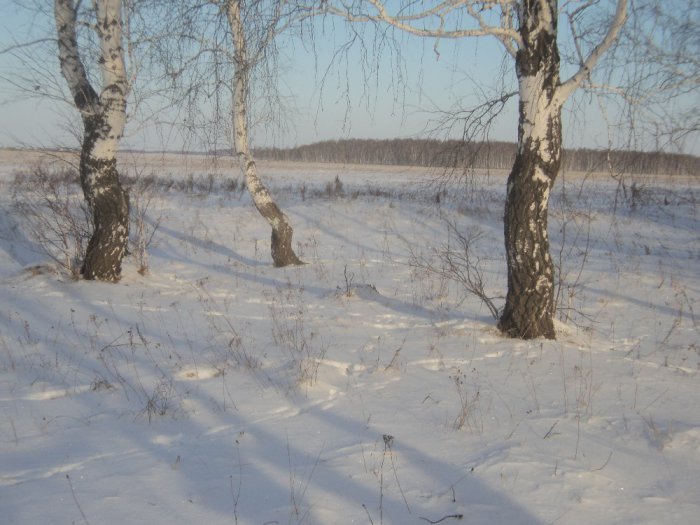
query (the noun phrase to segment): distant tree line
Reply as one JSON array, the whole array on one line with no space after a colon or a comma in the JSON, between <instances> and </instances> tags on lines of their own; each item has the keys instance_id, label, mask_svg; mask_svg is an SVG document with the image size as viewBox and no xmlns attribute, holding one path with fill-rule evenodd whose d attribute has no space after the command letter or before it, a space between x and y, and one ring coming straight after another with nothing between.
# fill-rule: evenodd
<instances>
[{"instance_id":1,"label":"distant tree line","mask_svg":"<svg viewBox=\"0 0 700 525\"><path fill-rule=\"evenodd\" d=\"M511 170L516 154L516 144L507 142L467 143L457 140L413 139L345 139L324 141L290 148L256 148L255 153L256 157L267 160L351 164L399 165L433 167L468 167L478 169L494 169ZM700 158L692 155L659 152L613 151L586 149L564 150L562 168L568 171L608 171L647 174L660 174L679 175L700 173Z\"/></svg>"}]
</instances>

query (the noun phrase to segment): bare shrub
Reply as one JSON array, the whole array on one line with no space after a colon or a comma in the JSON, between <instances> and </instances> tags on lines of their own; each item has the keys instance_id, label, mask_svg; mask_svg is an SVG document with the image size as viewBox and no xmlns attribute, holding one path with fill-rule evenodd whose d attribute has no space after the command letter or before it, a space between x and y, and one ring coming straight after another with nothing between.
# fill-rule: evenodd
<instances>
[{"instance_id":1,"label":"bare shrub","mask_svg":"<svg viewBox=\"0 0 700 525\"><path fill-rule=\"evenodd\" d=\"M568 192L567 185L563 183L560 197L551 211L551 217L559 222L560 243L558 251L554 255L554 263L556 274L554 290L554 310L562 322L570 322L574 317L589 318L586 314L576 307L576 299L583 286L582 275L589 259L594 242L591 231L594 218L590 202L586 200L586 178L573 195ZM581 210L581 206L588 209Z\"/></svg>"},{"instance_id":2,"label":"bare shrub","mask_svg":"<svg viewBox=\"0 0 700 525\"><path fill-rule=\"evenodd\" d=\"M148 217L156 191L154 175L143 177L139 175L130 188L131 200L130 204L131 222L130 235L131 253L136 259L138 266L138 272L142 275L147 275L149 268L148 249L162 220L162 213L152 220Z\"/></svg>"},{"instance_id":3,"label":"bare shrub","mask_svg":"<svg viewBox=\"0 0 700 525\"><path fill-rule=\"evenodd\" d=\"M164 416L174 409L177 404L172 400L175 393L172 379L163 377L157 381L150 393L141 385L146 404L140 414L142 416L147 417L149 425L155 416Z\"/></svg>"},{"instance_id":4,"label":"bare shrub","mask_svg":"<svg viewBox=\"0 0 700 525\"><path fill-rule=\"evenodd\" d=\"M454 222L445 219L448 231L448 242L439 248L433 248L430 257L417 253L410 247L410 257L409 264L412 268L424 271L454 282L461 286L466 295L474 295L484 303L494 319L498 320L500 316L500 310L496 305L494 301L499 298L489 295L486 289L482 259L473 253L476 244L483 236L483 232L477 228L470 228L466 233L462 233ZM437 264L433 261L437 260Z\"/></svg>"},{"instance_id":5,"label":"bare shrub","mask_svg":"<svg viewBox=\"0 0 700 525\"><path fill-rule=\"evenodd\" d=\"M13 201L15 210L29 232L29 236L43 252L69 274L75 278L80 276L82 263L93 226L91 215L84 201L78 182L78 173L71 169L50 169L40 163L31 167L25 172L16 173L13 183Z\"/></svg>"},{"instance_id":6,"label":"bare shrub","mask_svg":"<svg viewBox=\"0 0 700 525\"><path fill-rule=\"evenodd\" d=\"M466 427L471 431L479 433L483 432L483 421L480 406L480 389L477 383L470 386L466 375L461 369L457 368L450 377L459 397L459 411L453 423L453 427L456 431Z\"/></svg>"},{"instance_id":7,"label":"bare shrub","mask_svg":"<svg viewBox=\"0 0 700 525\"><path fill-rule=\"evenodd\" d=\"M340 179L339 175L336 176L333 182L328 182L325 188L326 198L338 198L344 196L344 185Z\"/></svg>"},{"instance_id":8,"label":"bare shrub","mask_svg":"<svg viewBox=\"0 0 700 525\"><path fill-rule=\"evenodd\" d=\"M238 193L239 199L243 193L246 189L245 181L236 177L232 177L227 179L224 185L224 189L227 193L234 194Z\"/></svg>"},{"instance_id":9,"label":"bare shrub","mask_svg":"<svg viewBox=\"0 0 700 525\"><path fill-rule=\"evenodd\" d=\"M139 408L134 417L134 421L146 421L150 424L154 419L165 416L176 417L183 414L183 396L190 392L180 392L165 362L178 367L180 358L176 348L164 345L147 339L138 323L114 337L106 335L105 327L109 323L109 319L93 315L89 316L87 324L72 322L75 335L84 342L86 351L95 356L102 366L101 370L93 370L94 376L89 388L93 391L121 391L129 402L137 404Z\"/></svg>"},{"instance_id":10,"label":"bare shrub","mask_svg":"<svg viewBox=\"0 0 700 525\"><path fill-rule=\"evenodd\" d=\"M561 232L562 237L560 249L556 255L555 266L557 277L555 281L554 308L562 322L568 322L574 313L585 318L585 314L575 307L574 303L579 292L583 285L581 278L590 254L592 241L591 236L591 225L592 219L590 215L583 213L576 214L569 213L562 217ZM578 265L569 264L570 268L567 268L566 261L572 261L578 258Z\"/></svg>"},{"instance_id":11,"label":"bare shrub","mask_svg":"<svg viewBox=\"0 0 700 525\"><path fill-rule=\"evenodd\" d=\"M303 288L295 288L289 282L286 287L278 287L276 295L272 296L269 307L272 324L272 335L275 343L287 352L293 366L296 384L312 386L316 382L319 368L325 356L327 349L327 344L321 339L317 333L309 329L306 324L308 314L303 297Z\"/></svg>"},{"instance_id":12,"label":"bare shrub","mask_svg":"<svg viewBox=\"0 0 700 525\"><path fill-rule=\"evenodd\" d=\"M231 367L241 367L250 371L255 371L261 368L262 364L260 358L253 354L244 342L252 338L247 334L242 335L232 320L234 315L229 311L229 305L227 301L220 302L206 289L205 280L200 280L197 287L202 293L199 299L203 311L206 315L215 343L212 347L216 355L216 361L213 365L223 374Z\"/></svg>"},{"instance_id":13,"label":"bare shrub","mask_svg":"<svg viewBox=\"0 0 700 525\"><path fill-rule=\"evenodd\" d=\"M228 313L222 313L218 310L212 309L208 312L214 312L213 315L210 313L210 323L213 329L225 343L224 345L215 347L218 361L216 366L223 374L229 368L233 366L241 367L249 371L254 372L262 367L262 363L259 357L252 353L245 343L243 338L234 326Z\"/></svg>"}]
</instances>

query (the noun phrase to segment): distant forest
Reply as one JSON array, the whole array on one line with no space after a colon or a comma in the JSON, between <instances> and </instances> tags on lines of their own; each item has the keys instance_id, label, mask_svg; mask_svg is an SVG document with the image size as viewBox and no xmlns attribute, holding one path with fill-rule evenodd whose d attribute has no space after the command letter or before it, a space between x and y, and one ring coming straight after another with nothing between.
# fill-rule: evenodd
<instances>
[{"instance_id":1,"label":"distant forest","mask_svg":"<svg viewBox=\"0 0 700 525\"><path fill-rule=\"evenodd\" d=\"M363 139L347 139L326 141L290 148L258 148L253 151L257 158L267 160L351 164L401 165L433 167L466 167L478 169L499 169L508 170L512 167L517 145L508 142L466 143L456 140L443 141L430 139L393 139L385 140ZM700 157L689 155L655 152L613 151L585 149L564 150L563 165L564 170L587 172L612 170L617 173L661 174L680 175L700 173Z\"/></svg>"}]
</instances>

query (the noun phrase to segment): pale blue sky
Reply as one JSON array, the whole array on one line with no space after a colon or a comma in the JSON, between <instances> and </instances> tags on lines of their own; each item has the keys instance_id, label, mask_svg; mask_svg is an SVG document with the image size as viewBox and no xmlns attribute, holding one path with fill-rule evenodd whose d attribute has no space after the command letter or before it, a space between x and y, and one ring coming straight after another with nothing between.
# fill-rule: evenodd
<instances>
[{"instance_id":1,"label":"pale blue sky","mask_svg":"<svg viewBox=\"0 0 700 525\"><path fill-rule=\"evenodd\" d=\"M493 39L467 39L439 42L439 59L434 52L432 40L409 37L401 38L400 46L404 61L402 91L398 95L395 70L389 60L381 63L377 83L367 86L359 67L358 55L350 56L347 77L344 64L334 68L320 91L319 80L330 59L335 44L327 34L317 38L317 57L297 45L287 45L281 61L285 65L282 77L283 95L289 96L289 116L283 131L258 129L253 136L256 145L290 146L323 140L352 137L364 138L423 137L433 127L431 110L471 106L479 100L474 94L476 86L487 94L495 90L503 55L500 45ZM56 101L24 98L4 80L0 78L0 146L30 145L34 146L77 145L66 131L66 122L76 115L70 106ZM607 148L609 135L596 98L580 95L565 106L565 146ZM32 25L26 15L18 14L10 0L0 0L0 48L5 48L13 40L23 40L28 32L40 30L41 24ZM134 130L133 126L123 146L140 149L179 149L183 143L176 134L169 134L167 138L151 129ZM514 141L517 133L516 103L513 99L491 129L491 139ZM10 76L13 68L13 58L0 54L0 77ZM697 140L684 145L685 152L700 152L700 145ZM512 62L507 58L507 78L512 79ZM47 61L54 74L58 76L58 66ZM613 141L624 140L624 132L617 138L612 130ZM349 87L349 100L345 96L346 80ZM610 107L609 112L614 120L615 109Z\"/></svg>"}]
</instances>

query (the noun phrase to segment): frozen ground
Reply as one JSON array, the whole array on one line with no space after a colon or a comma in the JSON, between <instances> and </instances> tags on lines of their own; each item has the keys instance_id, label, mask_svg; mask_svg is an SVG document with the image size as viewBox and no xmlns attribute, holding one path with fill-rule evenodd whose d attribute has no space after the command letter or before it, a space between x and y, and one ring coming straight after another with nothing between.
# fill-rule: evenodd
<instances>
[{"instance_id":1,"label":"frozen ground","mask_svg":"<svg viewBox=\"0 0 700 525\"><path fill-rule=\"evenodd\" d=\"M33 183L13 184L13 172L29 162L17 153L0 165L0 518L6 524L129 523L290 524L615 524L698 523L700 512L700 225L698 180L639 180L624 196L611 178L566 175L556 183L550 222L553 258L562 265L558 340L524 342L501 338L486 305L438 272L448 236L448 221L461 232L481 235L472 242L472 260L479 259L487 293L501 307L505 284L501 221L505 174L478 175L469 186L453 185L445 196L422 170L262 165L262 174L294 224L296 249L307 265L283 269L270 267L268 228L239 187L225 179L225 166L208 170L194 160L129 164L142 180L131 199L136 211L144 211L144 237L155 231L148 249L148 274L140 275L136 246L119 285L74 281L36 245L33 220L14 206L36 190Z\"/></svg>"}]
</instances>

